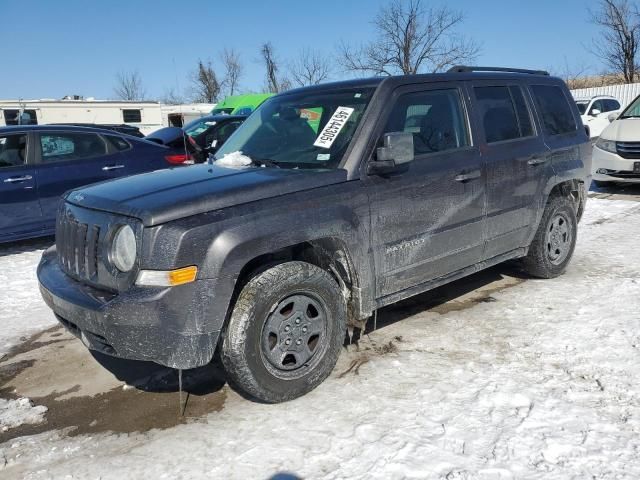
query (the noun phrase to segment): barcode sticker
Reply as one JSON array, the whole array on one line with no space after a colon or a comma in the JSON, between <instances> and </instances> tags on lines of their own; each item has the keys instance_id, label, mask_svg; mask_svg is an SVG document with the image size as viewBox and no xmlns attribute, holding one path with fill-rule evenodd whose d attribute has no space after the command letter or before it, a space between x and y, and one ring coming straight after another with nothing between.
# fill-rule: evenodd
<instances>
[{"instance_id":1,"label":"barcode sticker","mask_svg":"<svg viewBox=\"0 0 640 480\"><path fill-rule=\"evenodd\" d=\"M314 143L314 146L325 148L330 148L336 139L338 135L354 111L354 108L340 106L336 110L319 135Z\"/></svg>"}]
</instances>

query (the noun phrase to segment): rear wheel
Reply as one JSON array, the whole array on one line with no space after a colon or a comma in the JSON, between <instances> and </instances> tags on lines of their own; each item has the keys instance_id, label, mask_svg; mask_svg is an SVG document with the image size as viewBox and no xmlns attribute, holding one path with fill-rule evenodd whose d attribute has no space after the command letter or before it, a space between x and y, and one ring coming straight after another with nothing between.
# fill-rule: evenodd
<instances>
[{"instance_id":1,"label":"rear wheel","mask_svg":"<svg viewBox=\"0 0 640 480\"><path fill-rule=\"evenodd\" d=\"M568 197L554 196L549 199L536 233L530 246L528 254L523 260L522 265L525 272L533 276L541 278L551 278L561 275L565 270L574 252L577 236L577 221L574 203Z\"/></svg>"},{"instance_id":2,"label":"rear wheel","mask_svg":"<svg viewBox=\"0 0 640 480\"><path fill-rule=\"evenodd\" d=\"M344 298L336 281L325 271L311 264L296 261L277 265L255 276L241 291L225 332L222 347L222 361L231 384L250 397L269 403L283 402L304 395L322 382L334 368L343 343L346 327L346 307Z\"/></svg>"}]
</instances>

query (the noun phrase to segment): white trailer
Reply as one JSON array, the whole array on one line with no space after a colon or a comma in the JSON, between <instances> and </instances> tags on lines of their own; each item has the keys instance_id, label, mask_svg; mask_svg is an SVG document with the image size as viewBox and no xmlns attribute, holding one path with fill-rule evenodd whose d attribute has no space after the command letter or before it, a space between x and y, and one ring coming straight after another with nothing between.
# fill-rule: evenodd
<instances>
[{"instance_id":1,"label":"white trailer","mask_svg":"<svg viewBox=\"0 0 640 480\"><path fill-rule=\"evenodd\" d=\"M0 100L0 125L75 123L108 124L125 124L138 127L142 133L146 135L158 129L163 127L163 120L161 104L157 102L147 101L140 102L99 100L89 99L73 99L53 100L46 99L42 100Z\"/></svg>"},{"instance_id":2,"label":"white trailer","mask_svg":"<svg viewBox=\"0 0 640 480\"><path fill-rule=\"evenodd\" d=\"M207 115L215 108L216 104L204 103L193 103L191 104L185 104L173 105L163 104L161 107L164 126L168 126L181 127L191 121Z\"/></svg>"}]
</instances>

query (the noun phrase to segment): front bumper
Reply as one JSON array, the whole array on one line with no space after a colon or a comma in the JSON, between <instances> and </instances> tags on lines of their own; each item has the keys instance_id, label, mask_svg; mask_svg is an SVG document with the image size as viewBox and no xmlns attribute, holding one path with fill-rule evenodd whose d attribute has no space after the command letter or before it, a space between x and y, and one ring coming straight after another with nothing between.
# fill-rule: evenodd
<instances>
[{"instance_id":1,"label":"front bumper","mask_svg":"<svg viewBox=\"0 0 640 480\"><path fill-rule=\"evenodd\" d=\"M61 323L90 349L121 358L136 360L152 361L169 367L185 369L198 367L211 362L221 330L217 329L211 331L211 323L207 317L208 306L212 301L213 284L211 280L200 280L182 286L166 288L133 287L123 293L116 294L96 289L73 279L63 272L58 264L55 246L45 252L38 267L38 278L42 297Z\"/></svg>"},{"instance_id":2,"label":"front bumper","mask_svg":"<svg viewBox=\"0 0 640 480\"><path fill-rule=\"evenodd\" d=\"M634 163L640 162L640 159L626 159L615 153L608 152L596 147L593 148L592 164L593 180L597 181L606 182L640 183L640 174L633 174L634 167ZM603 170L608 170L607 174L598 172Z\"/></svg>"}]
</instances>

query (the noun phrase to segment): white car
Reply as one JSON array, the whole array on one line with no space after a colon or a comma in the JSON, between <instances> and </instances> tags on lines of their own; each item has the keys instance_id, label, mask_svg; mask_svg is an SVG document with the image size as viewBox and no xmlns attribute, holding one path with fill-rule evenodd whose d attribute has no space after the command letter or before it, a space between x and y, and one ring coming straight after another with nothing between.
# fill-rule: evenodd
<instances>
[{"instance_id":1,"label":"white car","mask_svg":"<svg viewBox=\"0 0 640 480\"><path fill-rule=\"evenodd\" d=\"M620 102L612 96L599 95L589 98L584 98L576 99L576 103L580 112L583 123L587 128L590 138L596 138L600 136L602 131L610 124L612 118L614 118L620 113L621 107Z\"/></svg>"},{"instance_id":2,"label":"white car","mask_svg":"<svg viewBox=\"0 0 640 480\"><path fill-rule=\"evenodd\" d=\"M607 127L603 130L594 147L592 160L593 178L595 184L601 187L612 182L640 183L640 95Z\"/></svg>"}]
</instances>

